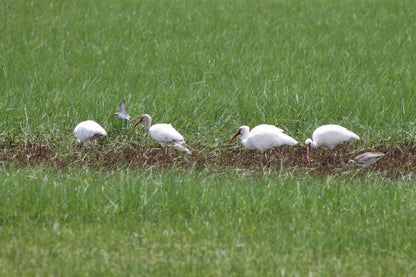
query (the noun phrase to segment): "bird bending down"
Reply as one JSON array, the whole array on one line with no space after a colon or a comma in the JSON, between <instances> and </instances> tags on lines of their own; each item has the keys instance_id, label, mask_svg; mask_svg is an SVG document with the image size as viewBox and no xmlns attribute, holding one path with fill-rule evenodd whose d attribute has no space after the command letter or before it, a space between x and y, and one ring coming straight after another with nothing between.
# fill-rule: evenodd
<instances>
[{"instance_id":1,"label":"bird bending down","mask_svg":"<svg viewBox=\"0 0 416 277\"><path fill-rule=\"evenodd\" d=\"M385 156L385 154L380 152L366 152L356 156L353 160L349 160L348 163L349 166L356 165L354 166L364 167L364 168L375 163L379 160Z\"/></svg>"},{"instance_id":2,"label":"bird bending down","mask_svg":"<svg viewBox=\"0 0 416 277\"><path fill-rule=\"evenodd\" d=\"M116 113L114 113L114 116L119 117L119 118L124 120L128 121L132 118L126 113L125 102L125 100L122 100L120 104L120 111Z\"/></svg>"},{"instance_id":3,"label":"bird bending down","mask_svg":"<svg viewBox=\"0 0 416 277\"><path fill-rule=\"evenodd\" d=\"M273 148L282 146L283 145L295 145L298 143L295 139L285 134L283 130L273 125L262 124L255 127L250 131L248 126L241 126L232 138L230 139L229 144L233 141L234 138L241 134L241 141L244 147L251 150L257 150L261 152L264 159L264 151L272 149L277 158L280 160L279 155Z\"/></svg>"},{"instance_id":4,"label":"bird bending down","mask_svg":"<svg viewBox=\"0 0 416 277\"><path fill-rule=\"evenodd\" d=\"M84 141L89 140L89 144L91 144L93 140L97 139L102 136L107 136L107 133L103 127L96 122L91 120L87 120L80 123L75 127L74 132L77 139L78 144L81 146Z\"/></svg>"},{"instance_id":5,"label":"bird bending down","mask_svg":"<svg viewBox=\"0 0 416 277\"><path fill-rule=\"evenodd\" d=\"M335 146L341 143L354 139L359 140L360 138L358 135L352 132L341 126L337 125L324 125L315 129L312 135L312 139L308 138L305 142L307 150L307 159L310 164L310 148L316 148L320 146L326 146L332 150Z\"/></svg>"},{"instance_id":6,"label":"bird bending down","mask_svg":"<svg viewBox=\"0 0 416 277\"><path fill-rule=\"evenodd\" d=\"M191 155L191 151L184 146L185 141L182 135L170 124L161 123L159 124L151 125L152 121L151 115L145 114L136 122L132 129L133 132L137 125L144 121L145 125L145 128L150 134L152 138L162 146L165 155L168 153L166 148L168 144L171 144L173 148L179 151L184 152Z\"/></svg>"}]
</instances>

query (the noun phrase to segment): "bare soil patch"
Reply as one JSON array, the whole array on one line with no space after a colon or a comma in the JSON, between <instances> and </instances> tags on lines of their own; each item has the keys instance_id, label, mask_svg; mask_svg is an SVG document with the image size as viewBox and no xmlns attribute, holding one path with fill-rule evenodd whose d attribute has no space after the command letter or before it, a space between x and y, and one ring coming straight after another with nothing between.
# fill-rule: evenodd
<instances>
[{"instance_id":1,"label":"bare soil patch","mask_svg":"<svg viewBox=\"0 0 416 277\"><path fill-rule=\"evenodd\" d=\"M65 149L40 143L33 143L25 141L5 146L1 146L0 161L4 166L12 165L25 166L35 165L56 168L61 170L84 167L102 169L162 167L160 168L173 167L181 169L196 170L235 168L253 171L266 169L279 171L283 169L294 174L309 174L323 176L342 174L357 174L365 176L369 172L376 172L392 178L412 178L416 170L416 148L414 144L386 145L375 147L370 150L357 150L354 145L344 145L332 151L326 148L314 149L311 154L313 161L309 166L306 159L306 150L304 146L285 147L279 148L280 160L275 157L272 152L266 154L266 160L262 161L260 153L245 149L239 145L219 149L207 147L193 150L192 155L187 155L170 149L168 156L163 155L162 149L152 145L95 145L81 148L75 145ZM353 158L357 155L367 151L382 152L387 153L385 157L375 164L367 168L361 169L347 167L348 160Z\"/></svg>"}]
</instances>

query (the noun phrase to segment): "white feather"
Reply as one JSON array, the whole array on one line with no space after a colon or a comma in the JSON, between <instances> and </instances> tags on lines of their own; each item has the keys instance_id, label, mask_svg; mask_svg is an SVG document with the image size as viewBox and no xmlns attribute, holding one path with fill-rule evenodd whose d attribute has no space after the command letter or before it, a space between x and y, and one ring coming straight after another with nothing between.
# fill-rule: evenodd
<instances>
[{"instance_id":1,"label":"white feather","mask_svg":"<svg viewBox=\"0 0 416 277\"><path fill-rule=\"evenodd\" d=\"M353 139L359 140L360 138L358 135L352 132L341 126L337 125L324 125L315 129L312 135L312 142L309 138L306 143L311 142L311 146L315 148L321 146L325 146L332 149L339 144Z\"/></svg>"},{"instance_id":2,"label":"white feather","mask_svg":"<svg viewBox=\"0 0 416 277\"><path fill-rule=\"evenodd\" d=\"M107 136L107 133L103 127L96 122L91 120L87 120L80 123L75 127L74 132L78 142L80 144L87 140L90 140L90 144L92 140L96 139L101 136Z\"/></svg>"},{"instance_id":3,"label":"white feather","mask_svg":"<svg viewBox=\"0 0 416 277\"><path fill-rule=\"evenodd\" d=\"M156 141L164 148L170 143L174 149L190 154L191 154L191 151L182 145L185 143L184 137L170 124L162 123L151 125L152 120L151 116L145 113L140 119L134 126L133 129L142 122L144 122L146 126L146 130L150 133L151 137Z\"/></svg>"},{"instance_id":4,"label":"white feather","mask_svg":"<svg viewBox=\"0 0 416 277\"><path fill-rule=\"evenodd\" d=\"M272 125L262 124L254 127L250 133L248 126L242 126L239 128L239 132L242 136L241 139L243 146L249 149L253 150L257 150L261 152L277 147L284 145L296 145L298 142L288 135L284 134L283 130Z\"/></svg>"}]
</instances>

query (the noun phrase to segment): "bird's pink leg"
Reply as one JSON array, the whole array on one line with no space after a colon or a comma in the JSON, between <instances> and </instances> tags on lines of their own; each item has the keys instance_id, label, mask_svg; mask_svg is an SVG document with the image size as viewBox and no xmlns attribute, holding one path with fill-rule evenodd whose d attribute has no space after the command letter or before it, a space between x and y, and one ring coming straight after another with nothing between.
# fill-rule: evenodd
<instances>
[{"instance_id":1,"label":"bird's pink leg","mask_svg":"<svg viewBox=\"0 0 416 277\"><path fill-rule=\"evenodd\" d=\"M281 166L282 164L282 160L281 162L280 156L277 150L276 149L272 149L272 150L278 161Z\"/></svg>"},{"instance_id":2,"label":"bird's pink leg","mask_svg":"<svg viewBox=\"0 0 416 277\"><path fill-rule=\"evenodd\" d=\"M266 156L265 152L261 152L260 155L260 166L261 166L267 162Z\"/></svg>"},{"instance_id":3,"label":"bird's pink leg","mask_svg":"<svg viewBox=\"0 0 416 277\"><path fill-rule=\"evenodd\" d=\"M163 152L163 153L165 160L169 160L169 155L168 150L166 146L164 146L163 148L162 146Z\"/></svg>"}]
</instances>

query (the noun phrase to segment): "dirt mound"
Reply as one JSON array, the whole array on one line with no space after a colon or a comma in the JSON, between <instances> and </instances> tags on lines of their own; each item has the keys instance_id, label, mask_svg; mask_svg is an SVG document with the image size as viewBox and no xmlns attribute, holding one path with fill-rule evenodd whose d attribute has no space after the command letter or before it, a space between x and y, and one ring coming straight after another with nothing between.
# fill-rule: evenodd
<instances>
[{"instance_id":1,"label":"dirt mound","mask_svg":"<svg viewBox=\"0 0 416 277\"><path fill-rule=\"evenodd\" d=\"M372 148L371 151L383 152L387 155L374 165L364 169L359 169L347 167L347 161L367 150L357 151L354 146L346 145L341 146L332 151L326 148L314 149L311 154L313 160L309 166L306 160L306 151L304 146L285 146L279 149L280 160L271 152L267 152L264 160L259 152L247 150L240 146L226 147L220 149L209 147L194 149L192 155L187 155L170 149L168 156L164 155L161 148L144 145L95 145L81 148L75 145L65 149L44 144L26 142L18 143L1 147L0 162L5 166L12 164L20 166L36 165L52 167L59 169L77 168L84 167L103 169L163 167L173 167L194 170L236 168L252 171L266 169L279 171L283 168L295 174L310 174L322 176L341 174L368 174L368 172L376 172L392 178L411 178L416 170L416 149L414 144L386 145Z\"/></svg>"}]
</instances>

